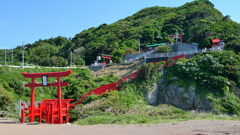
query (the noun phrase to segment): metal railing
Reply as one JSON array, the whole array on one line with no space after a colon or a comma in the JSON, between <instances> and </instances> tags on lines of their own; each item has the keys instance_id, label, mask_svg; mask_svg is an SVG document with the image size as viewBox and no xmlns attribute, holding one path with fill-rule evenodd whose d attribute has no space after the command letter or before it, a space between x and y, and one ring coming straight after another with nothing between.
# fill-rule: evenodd
<instances>
[{"instance_id":1,"label":"metal railing","mask_svg":"<svg viewBox=\"0 0 240 135\"><path fill-rule=\"evenodd\" d=\"M212 51L222 51L222 49L220 48L214 48L206 49L207 48L200 50L183 51L175 52L164 53L160 53L150 54L146 56L146 58L150 58L165 57L173 57L184 54L187 55L196 53L200 53Z\"/></svg>"},{"instance_id":2,"label":"metal railing","mask_svg":"<svg viewBox=\"0 0 240 135\"><path fill-rule=\"evenodd\" d=\"M150 51L147 52L142 54L130 59L128 59L122 60L125 62L130 62L137 61L144 57L145 57L150 54L156 51L154 50Z\"/></svg>"},{"instance_id":3,"label":"metal railing","mask_svg":"<svg viewBox=\"0 0 240 135\"><path fill-rule=\"evenodd\" d=\"M187 44L183 44L183 46L196 50L198 49L198 46Z\"/></svg>"}]
</instances>

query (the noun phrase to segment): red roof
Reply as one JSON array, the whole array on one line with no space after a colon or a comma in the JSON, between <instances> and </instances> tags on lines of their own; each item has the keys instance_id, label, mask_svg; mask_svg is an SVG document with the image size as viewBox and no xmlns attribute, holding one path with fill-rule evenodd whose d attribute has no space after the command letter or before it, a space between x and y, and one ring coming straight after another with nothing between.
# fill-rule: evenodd
<instances>
[{"instance_id":1,"label":"red roof","mask_svg":"<svg viewBox=\"0 0 240 135\"><path fill-rule=\"evenodd\" d=\"M219 43L220 41L220 39L213 39L213 41L211 42L215 43Z\"/></svg>"}]
</instances>

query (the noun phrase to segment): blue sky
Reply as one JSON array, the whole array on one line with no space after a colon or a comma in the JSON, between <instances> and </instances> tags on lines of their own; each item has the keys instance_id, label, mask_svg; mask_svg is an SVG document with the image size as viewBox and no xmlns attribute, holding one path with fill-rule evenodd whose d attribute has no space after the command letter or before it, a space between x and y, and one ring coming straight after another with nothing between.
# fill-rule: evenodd
<instances>
[{"instance_id":1,"label":"blue sky","mask_svg":"<svg viewBox=\"0 0 240 135\"><path fill-rule=\"evenodd\" d=\"M40 39L47 39L52 37L54 38L60 35L66 37L73 37L82 31L91 27L97 27L101 24L105 23L110 24L115 22L128 16L130 16L142 9L148 7L156 6L175 7L181 6L187 2L191 2L194 0L123 0L119 1L109 0L44 0L0 0L0 49L10 49L15 47L21 45L23 41L26 43L33 43ZM239 12L240 14L240 7L239 9L240 1L238 0L230 0L226 1L222 0L209 0L214 4L217 9L225 15L230 15L232 20L240 23Z\"/></svg>"}]
</instances>

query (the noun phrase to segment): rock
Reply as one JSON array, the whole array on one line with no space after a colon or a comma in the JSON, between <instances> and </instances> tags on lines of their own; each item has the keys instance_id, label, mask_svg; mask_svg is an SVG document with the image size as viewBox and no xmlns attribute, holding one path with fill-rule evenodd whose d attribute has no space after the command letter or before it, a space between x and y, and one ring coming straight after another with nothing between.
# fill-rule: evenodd
<instances>
[{"instance_id":1,"label":"rock","mask_svg":"<svg viewBox=\"0 0 240 135\"><path fill-rule=\"evenodd\" d=\"M156 105L161 104L170 104L176 107L180 108L184 110L199 109L203 109L208 110L212 109L212 105L210 101L207 97L200 99L200 96L196 94L196 89L194 86L190 86L186 89L183 88L174 84L170 84L169 86L166 86L162 83L164 82L164 78L162 78L158 81L157 85L158 84L157 100L154 99ZM240 93L240 90L239 91Z\"/></svg>"},{"instance_id":2,"label":"rock","mask_svg":"<svg viewBox=\"0 0 240 135\"><path fill-rule=\"evenodd\" d=\"M162 85L162 84L164 81L164 77L160 79L159 79L157 83L158 86Z\"/></svg>"},{"instance_id":3,"label":"rock","mask_svg":"<svg viewBox=\"0 0 240 135\"><path fill-rule=\"evenodd\" d=\"M157 96L159 95L157 95L158 91L158 85L156 84L152 84L153 86L152 90L148 92L149 91L146 92L145 97L147 100L147 104L155 104L157 100Z\"/></svg>"},{"instance_id":4,"label":"rock","mask_svg":"<svg viewBox=\"0 0 240 135\"><path fill-rule=\"evenodd\" d=\"M212 104L208 98L207 97L203 97L201 100L199 97L199 95L196 95L194 102L194 106L196 110L197 109L204 110L202 109L207 110L211 110L212 108Z\"/></svg>"},{"instance_id":5,"label":"rock","mask_svg":"<svg viewBox=\"0 0 240 135\"><path fill-rule=\"evenodd\" d=\"M195 87L191 85L190 87L189 85L188 92L189 98L192 103L193 103L195 96L196 91L195 93L196 88Z\"/></svg>"},{"instance_id":6,"label":"rock","mask_svg":"<svg viewBox=\"0 0 240 135\"><path fill-rule=\"evenodd\" d=\"M235 89L234 92L235 96L239 98L240 100L240 88L236 86L235 85Z\"/></svg>"},{"instance_id":7,"label":"rock","mask_svg":"<svg viewBox=\"0 0 240 135\"><path fill-rule=\"evenodd\" d=\"M185 90L184 88L180 87L179 87L177 91L177 95L178 95L182 94Z\"/></svg>"},{"instance_id":8,"label":"rock","mask_svg":"<svg viewBox=\"0 0 240 135\"><path fill-rule=\"evenodd\" d=\"M189 100L187 100L187 104L192 105L193 103Z\"/></svg>"},{"instance_id":9,"label":"rock","mask_svg":"<svg viewBox=\"0 0 240 135\"><path fill-rule=\"evenodd\" d=\"M175 97L175 92L172 90L168 91L167 92L168 97Z\"/></svg>"},{"instance_id":10,"label":"rock","mask_svg":"<svg viewBox=\"0 0 240 135\"><path fill-rule=\"evenodd\" d=\"M165 104L169 104L169 101L167 95L165 95Z\"/></svg>"},{"instance_id":11,"label":"rock","mask_svg":"<svg viewBox=\"0 0 240 135\"><path fill-rule=\"evenodd\" d=\"M179 87L173 84L170 84L167 88L170 90L176 91L178 88Z\"/></svg>"},{"instance_id":12,"label":"rock","mask_svg":"<svg viewBox=\"0 0 240 135\"><path fill-rule=\"evenodd\" d=\"M182 96L180 97L188 99L189 98L188 93L184 93L180 95Z\"/></svg>"}]
</instances>

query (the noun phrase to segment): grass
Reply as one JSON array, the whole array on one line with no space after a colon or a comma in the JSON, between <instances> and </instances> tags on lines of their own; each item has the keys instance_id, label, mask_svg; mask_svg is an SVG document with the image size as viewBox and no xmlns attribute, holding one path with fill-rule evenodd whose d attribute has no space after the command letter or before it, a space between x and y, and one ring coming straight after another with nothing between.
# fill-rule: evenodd
<instances>
[{"instance_id":1,"label":"grass","mask_svg":"<svg viewBox=\"0 0 240 135\"><path fill-rule=\"evenodd\" d=\"M186 112L186 114L185 115L181 115L177 114L171 115L163 114L165 115L157 115L153 117L151 115L150 117L148 112L136 113L129 114L115 115L106 115L92 116L84 119L80 119L74 122L73 123L73 124L80 125L87 125L106 124L116 124L120 125L131 124L153 124L168 123L172 123L172 125L174 125L179 124L177 123L181 121L196 120L240 120L240 118L239 116L235 117L221 114L216 114L209 112L203 112L189 111L191 112ZM161 109L163 108L158 108Z\"/></svg>"}]
</instances>

